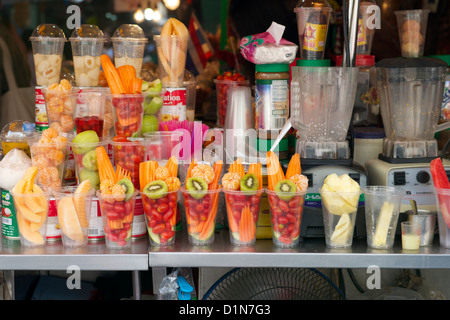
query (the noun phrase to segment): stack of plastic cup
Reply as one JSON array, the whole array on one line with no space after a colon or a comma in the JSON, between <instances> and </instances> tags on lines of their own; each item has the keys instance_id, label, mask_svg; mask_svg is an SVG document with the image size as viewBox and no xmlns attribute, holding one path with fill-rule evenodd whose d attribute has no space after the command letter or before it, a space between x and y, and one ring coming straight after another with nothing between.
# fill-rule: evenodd
<instances>
[{"instance_id":1,"label":"stack of plastic cup","mask_svg":"<svg viewBox=\"0 0 450 320\"><path fill-rule=\"evenodd\" d=\"M427 8L422 10L409 10L395 11L398 27L402 57L415 58L423 56L425 39L427 27L427 23L429 11Z\"/></svg>"},{"instance_id":2,"label":"stack of plastic cup","mask_svg":"<svg viewBox=\"0 0 450 320\"><path fill-rule=\"evenodd\" d=\"M106 38L101 30L97 26L85 24L73 31L71 36L69 39L71 42L76 83L79 86L98 86L99 82L100 66L101 66L100 57L103 52L104 43L106 42Z\"/></svg>"},{"instance_id":3,"label":"stack of plastic cup","mask_svg":"<svg viewBox=\"0 0 450 320\"><path fill-rule=\"evenodd\" d=\"M57 26L53 24L41 24L34 30L30 38L32 45L37 86L48 86L55 83L59 83L60 77L62 58L64 47L66 40L64 32Z\"/></svg>"},{"instance_id":4,"label":"stack of plastic cup","mask_svg":"<svg viewBox=\"0 0 450 320\"><path fill-rule=\"evenodd\" d=\"M111 39L113 46L115 68L117 68L123 65L131 65L135 67L136 71L136 76L140 78L145 47L148 41L142 29L137 24L123 24L116 29Z\"/></svg>"}]
</instances>

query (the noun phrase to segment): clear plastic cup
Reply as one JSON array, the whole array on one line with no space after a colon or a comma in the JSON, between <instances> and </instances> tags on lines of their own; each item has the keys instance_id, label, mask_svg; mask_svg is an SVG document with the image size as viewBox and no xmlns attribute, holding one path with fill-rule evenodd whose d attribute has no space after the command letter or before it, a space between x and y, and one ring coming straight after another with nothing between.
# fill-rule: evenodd
<instances>
[{"instance_id":1,"label":"clear plastic cup","mask_svg":"<svg viewBox=\"0 0 450 320\"><path fill-rule=\"evenodd\" d=\"M448 208L450 208L450 190L441 188L435 188L436 203L437 207L437 212L438 230L439 236L440 246L447 248L450 248L450 213Z\"/></svg>"},{"instance_id":2,"label":"clear plastic cup","mask_svg":"<svg viewBox=\"0 0 450 320\"><path fill-rule=\"evenodd\" d=\"M303 210L305 191L289 193L285 193L280 197L279 192L266 190L268 197L271 216L273 241L274 245L281 248L291 248L298 245L300 237L300 228Z\"/></svg>"},{"instance_id":3,"label":"clear plastic cup","mask_svg":"<svg viewBox=\"0 0 450 320\"><path fill-rule=\"evenodd\" d=\"M225 124L225 119L227 110L228 100L228 92L231 87L238 86L249 86L249 80L241 81L219 80L215 79L214 81L216 89L217 101L218 126L223 127Z\"/></svg>"},{"instance_id":4,"label":"clear plastic cup","mask_svg":"<svg viewBox=\"0 0 450 320\"><path fill-rule=\"evenodd\" d=\"M33 54L36 78L36 84L39 86L48 86L55 83L59 83L60 79L61 67L63 56L64 47L66 40L65 35L61 28L53 24L41 24L35 28L30 38L32 45Z\"/></svg>"},{"instance_id":5,"label":"clear plastic cup","mask_svg":"<svg viewBox=\"0 0 450 320\"><path fill-rule=\"evenodd\" d=\"M91 188L85 191L76 193L77 186L68 186L54 190L54 191L58 220L61 231L61 235L63 246L73 248L86 246L88 241L88 231L92 205L91 205L95 190Z\"/></svg>"},{"instance_id":6,"label":"clear plastic cup","mask_svg":"<svg viewBox=\"0 0 450 320\"><path fill-rule=\"evenodd\" d=\"M131 65L135 67L137 77L140 77L145 48L148 41L142 29L137 24L123 24L116 29L111 40L112 44L113 44L114 60L115 67L117 68L123 65Z\"/></svg>"},{"instance_id":7,"label":"clear plastic cup","mask_svg":"<svg viewBox=\"0 0 450 320\"><path fill-rule=\"evenodd\" d=\"M192 73L187 70L186 69L184 79L183 86L186 87L186 120L190 121L194 121L195 119L195 112L196 94L196 90L197 82L192 74Z\"/></svg>"},{"instance_id":8,"label":"clear plastic cup","mask_svg":"<svg viewBox=\"0 0 450 320\"><path fill-rule=\"evenodd\" d=\"M71 43L75 76L76 82L78 86L98 86L99 82L100 66L101 66L100 57L103 52L104 43L106 42L106 38L101 30L95 25L84 24L73 31L71 36L69 39Z\"/></svg>"},{"instance_id":9,"label":"clear plastic cup","mask_svg":"<svg viewBox=\"0 0 450 320\"><path fill-rule=\"evenodd\" d=\"M98 169L96 151L95 149L100 146L104 147L107 151L110 143L109 139L102 139L98 142L90 143L75 143L71 142L70 144L73 153L75 166L76 178L77 184L79 184L85 180L90 179L93 188L98 190L100 186L100 181Z\"/></svg>"},{"instance_id":10,"label":"clear plastic cup","mask_svg":"<svg viewBox=\"0 0 450 320\"><path fill-rule=\"evenodd\" d=\"M395 11L398 27L402 57L414 58L423 56L425 39L427 27L427 23L429 11L428 9L422 9L418 10L407 10Z\"/></svg>"},{"instance_id":11,"label":"clear plastic cup","mask_svg":"<svg viewBox=\"0 0 450 320\"><path fill-rule=\"evenodd\" d=\"M100 190L96 193L98 198L101 211L104 228L106 246L110 249L127 249L131 247L132 239L132 228L134 216L135 201L138 193L137 191L128 198L119 197L116 195L109 195L103 194Z\"/></svg>"},{"instance_id":12,"label":"clear plastic cup","mask_svg":"<svg viewBox=\"0 0 450 320\"><path fill-rule=\"evenodd\" d=\"M32 165L38 167L38 171L36 179L36 183L45 191L54 190L61 187L64 177L64 172L69 152L69 143L72 139L72 136L68 135L66 137L61 135L52 141L40 141L40 135L36 134L29 142L31 155Z\"/></svg>"},{"instance_id":13,"label":"clear plastic cup","mask_svg":"<svg viewBox=\"0 0 450 320\"><path fill-rule=\"evenodd\" d=\"M151 245L154 246L167 246L175 244L176 223L177 225L178 196L179 190L170 191L160 196L155 196L143 190L141 194L142 198L147 228Z\"/></svg>"},{"instance_id":14,"label":"clear plastic cup","mask_svg":"<svg viewBox=\"0 0 450 320\"><path fill-rule=\"evenodd\" d=\"M358 24L357 44L356 51L356 55L370 55L374 36L375 32L375 27L368 27L368 19L371 15L373 11L368 8L376 4L374 0L363 0L360 4Z\"/></svg>"},{"instance_id":15,"label":"clear plastic cup","mask_svg":"<svg viewBox=\"0 0 450 320\"><path fill-rule=\"evenodd\" d=\"M404 195L404 191L396 187L376 186L369 186L364 189L365 215L366 225L367 243L370 248L379 249L391 249L394 243L401 203Z\"/></svg>"},{"instance_id":16,"label":"clear plastic cup","mask_svg":"<svg viewBox=\"0 0 450 320\"><path fill-rule=\"evenodd\" d=\"M135 138L140 137L141 135L142 124L144 108L143 104L145 98L143 94L112 94L112 100L115 131L116 135Z\"/></svg>"},{"instance_id":17,"label":"clear plastic cup","mask_svg":"<svg viewBox=\"0 0 450 320\"><path fill-rule=\"evenodd\" d=\"M180 131L156 131L154 132L149 132L144 134L144 137L147 141L149 159L157 161L160 166L164 166L167 162L171 156L175 156L179 161L180 157L180 152L181 143L183 138L184 132ZM191 144L190 139L189 140L189 149Z\"/></svg>"},{"instance_id":18,"label":"clear plastic cup","mask_svg":"<svg viewBox=\"0 0 450 320\"><path fill-rule=\"evenodd\" d=\"M421 225L419 222L409 221L404 221L402 222L401 223L401 227L402 249L405 250L418 250L420 246L421 230Z\"/></svg>"},{"instance_id":19,"label":"clear plastic cup","mask_svg":"<svg viewBox=\"0 0 450 320\"><path fill-rule=\"evenodd\" d=\"M112 146L112 162L115 167L120 167L130 172L132 182L136 190L140 190L139 171L140 163L147 161L147 141L142 138L137 138L135 139L122 137L119 141L117 138L110 142Z\"/></svg>"},{"instance_id":20,"label":"clear plastic cup","mask_svg":"<svg viewBox=\"0 0 450 320\"><path fill-rule=\"evenodd\" d=\"M214 242L215 226L215 222L217 214L219 195L222 189L218 189L203 191L190 191L183 187L180 189L183 196L188 232L189 243L193 245L209 245Z\"/></svg>"},{"instance_id":21,"label":"clear plastic cup","mask_svg":"<svg viewBox=\"0 0 450 320\"><path fill-rule=\"evenodd\" d=\"M34 136L35 130L34 124L27 121L21 120L15 120L10 122L1 130L0 134L0 138L1 146L3 151L3 155L5 155L10 151L15 148L17 148L23 151L31 158L30 149L28 144L28 140Z\"/></svg>"},{"instance_id":22,"label":"clear plastic cup","mask_svg":"<svg viewBox=\"0 0 450 320\"><path fill-rule=\"evenodd\" d=\"M30 193L11 192L16 210L17 223L18 225L21 245L25 247L38 247L46 245L47 222L49 206L49 193L41 190Z\"/></svg>"},{"instance_id":23,"label":"clear plastic cup","mask_svg":"<svg viewBox=\"0 0 450 320\"><path fill-rule=\"evenodd\" d=\"M105 90L91 90L83 87L79 92L75 94L75 107L74 118L76 134L78 134L84 131L91 130L95 131L99 137L103 137L105 117L105 111L107 95Z\"/></svg>"},{"instance_id":24,"label":"clear plastic cup","mask_svg":"<svg viewBox=\"0 0 450 320\"><path fill-rule=\"evenodd\" d=\"M74 118L74 114L76 106L76 95L74 89L66 90L54 90L49 87L46 87L42 89L44 96L47 115L49 126L55 128L58 132L69 133L71 134L74 133L75 125Z\"/></svg>"},{"instance_id":25,"label":"clear plastic cup","mask_svg":"<svg viewBox=\"0 0 450 320\"><path fill-rule=\"evenodd\" d=\"M322 60L324 57L326 41L328 31L328 27L332 9L326 0L312 1L314 0L307 0L305 1L299 1L297 7L293 10L296 14L297 23L299 38L299 42L300 58L306 60Z\"/></svg>"},{"instance_id":26,"label":"clear plastic cup","mask_svg":"<svg viewBox=\"0 0 450 320\"><path fill-rule=\"evenodd\" d=\"M335 192L325 191L321 189L320 193L322 201L322 209L325 233L325 238L327 247L332 248L347 248L351 247L353 239L353 235L358 206L359 198L361 193L359 190L355 192Z\"/></svg>"},{"instance_id":27,"label":"clear plastic cup","mask_svg":"<svg viewBox=\"0 0 450 320\"><path fill-rule=\"evenodd\" d=\"M231 244L239 246L252 245L256 242L256 226L259 214L261 197L264 191L263 189L259 190L256 192L236 191L223 189L225 200Z\"/></svg>"},{"instance_id":28,"label":"clear plastic cup","mask_svg":"<svg viewBox=\"0 0 450 320\"><path fill-rule=\"evenodd\" d=\"M156 45L157 58L158 60L159 74L164 87L182 87L184 79L185 69L187 50L188 36L176 36L178 35L164 36L159 35L154 37Z\"/></svg>"}]
</instances>

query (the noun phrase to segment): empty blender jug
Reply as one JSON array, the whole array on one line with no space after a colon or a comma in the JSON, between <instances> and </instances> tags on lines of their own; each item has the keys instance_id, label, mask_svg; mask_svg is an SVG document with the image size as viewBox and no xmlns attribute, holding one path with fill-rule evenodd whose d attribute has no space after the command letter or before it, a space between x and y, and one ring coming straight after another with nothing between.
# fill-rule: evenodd
<instances>
[{"instance_id":1,"label":"empty blender jug","mask_svg":"<svg viewBox=\"0 0 450 320\"><path fill-rule=\"evenodd\" d=\"M291 98L291 120L293 128L297 130L297 151L302 158L319 159L347 159L351 156L346 138L350 123L357 86L358 67L292 67Z\"/></svg>"},{"instance_id":2,"label":"empty blender jug","mask_svg":"<svg viewBox=\"0 0 450 320\"><path fill-rule=\"evenodd\" d=\"M394 158L419 158L436 157L438 153L437 141L434 137L439 118L443 92L445 83L446 63L440 59L426 58L391 58L383 60L376 64L378 80L378 90L380 101L380 110L386 135L383 145L383 152L382 156Z\"/></svg>"}]
</instances>

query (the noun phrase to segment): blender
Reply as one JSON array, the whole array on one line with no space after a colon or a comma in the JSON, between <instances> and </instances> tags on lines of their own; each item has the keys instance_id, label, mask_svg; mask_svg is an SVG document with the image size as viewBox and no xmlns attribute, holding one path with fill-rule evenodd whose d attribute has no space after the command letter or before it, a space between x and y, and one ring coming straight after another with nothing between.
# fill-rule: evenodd
<instances>
[{"instance_id":1,"label":"blender","mask_svg":"<svg viewBox=\"0 0 450 320\"><path fill-rule=\"evenodd\" d=\"M376 64L381 115L386 135L383 142L383 149L377 159L366 160L366 168L370 185L400 186L407 192L403 200L401 210L403 212L410 209L410 199L415 200L419 209L435 211L436 207L434 192L430 170L430 161L439 156L437 141L434 137L436 132L443 130L442 125L438 126L439 117L445 81L446 63L440 59L426 58L400 58L384 59ZM444 165L450 175L450 161L443 158Z\"/></svg>"},{"instance_id":2,"label":"blender","mask_svg":"<svg viewBox=\"0 0 450 320\"><path fill-rule=\"evenodd\" d=\"M354 162L351 156L351 148L347 136L350 125L357 86L358 67L300 67L296 66L291 68L292 75L291 88L291 119L292 127L297 130L297 137L296 152L300 155L303 174L309 178L308 192L305 196L304 210L300 233L304 237L324 237L321 197L319 191L325 178L333 172L339 175L347 174L363 187L367 185L367 178L364 170L358 163ZM364 213L357 215L354 236L364 235ZM365 211L360 199L358 211Z\"/></svg>"}]
</instances>

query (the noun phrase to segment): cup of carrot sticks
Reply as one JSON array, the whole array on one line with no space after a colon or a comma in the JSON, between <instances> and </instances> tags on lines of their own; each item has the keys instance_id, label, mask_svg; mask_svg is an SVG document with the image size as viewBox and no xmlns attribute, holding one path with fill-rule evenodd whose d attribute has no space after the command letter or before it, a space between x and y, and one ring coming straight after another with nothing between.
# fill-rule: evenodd
<instances>
[{"instance_id":1,"label":"cup of carrot sticks","mask_svg":"<svg viewBox=\"0 0 450 320\"><path fill-rule=\"evenodd\" d=\"M271 215L273 242L276 247L293 247L299 244L300 229L305 195L308 187L308 178L301 174L300 158L298 154L294 154L289 163L286 173L283 172L277 155L273 152L268 151L267 157L268 188L265 190L268 196Z\"/></svg>"},{"instance_id":2,"label":"cup of carrot sticks","mask_svg":"<svg viewBox=\"0 0 450 320\"><path fill-rule=\"evenodd\" d=\"M150 242L152 246L168 246L175 244L176 224L180 219L178 207L178 195L181 185L180 181L177 177L177 170L178 164L176 158L172 155L164 166L159 165L156 160L145 161L140 163L140 182L144 213Z\"/></svg>"},{"instance_id":3,"label":"cup of carrot sticks","mask_svg":"<svg viewBox=\"0 0 450 320\"><path fill-rule=\"evenodd\" d=\"M262 167L261 163L254 163L250 164L246 173L243 165L241 159L237 159L228 167L228 172L223 175L222 180L222 185L225 198L230 239L231 244L239 246L252 245L256 242L256 225L258 218L260 207L261 196L264 191L262 185Z\"/></svg>"},{"instance_id":4,"label":"cup of carrot sticks","mask_svg":"<svg viewBox=\"0 0 450 320\"><path fill-rule=\"evenodd\" d=\"M213 165L203 162L198 163L194 160L188 167L185 185L180 189L184 199L185 211L188 233L189 242L193 245L209 245L214 242L215 222L218 210L219 196L221 189L219 181L223 166L223 161L216 161Z\"/></svg>"}]
</instances>

